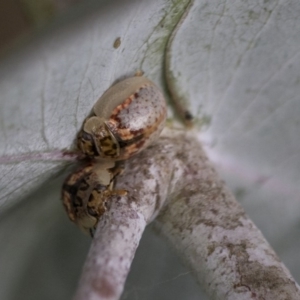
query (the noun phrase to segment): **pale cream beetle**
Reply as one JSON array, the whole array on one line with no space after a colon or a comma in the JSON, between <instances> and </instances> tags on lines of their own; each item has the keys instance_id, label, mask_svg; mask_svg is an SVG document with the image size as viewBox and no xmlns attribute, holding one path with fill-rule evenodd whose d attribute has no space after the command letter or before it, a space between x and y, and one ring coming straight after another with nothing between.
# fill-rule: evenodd
<instances>
[{"instance_id":1,"label":"pale cream beetle","mask_svg":"<svg viewBox=\"0 0 300 300\"><path fill-rule=\"evenodd\" d=\"M93 116L89 117L85 120L81 131L78 136L78 146L81 151L88 156L95 158L99 157L104 158L109 158L115 160L124 160L141 151L158 138L164 126L167 114L166 103L162 94L158 88L147 78L140 76L130 78L126 79L114 85L105 92L96 103L93 108Z\"/></svg>"}]
</instances>

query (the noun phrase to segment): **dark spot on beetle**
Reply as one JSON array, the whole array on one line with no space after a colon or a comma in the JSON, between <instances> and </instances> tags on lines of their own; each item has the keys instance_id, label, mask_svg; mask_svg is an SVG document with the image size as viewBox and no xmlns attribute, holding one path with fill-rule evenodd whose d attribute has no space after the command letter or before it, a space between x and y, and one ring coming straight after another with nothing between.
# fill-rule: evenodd
<instances>
[{"instance_id":1,"label":"dark spot on beetle","mask_svg":"<svg viewBox=\"0 0 300 300\"><path fill-rule=\"evenodd\" d=\"M136 143L144 138L144 135L142 134L140 135L135 137L131 139L127 140L118 141L119 145L120 148L124 148L131 145Z\"/></svg>"},{"instance_id":2,"label":"dark spot on beetle","mask_svg":"<svg viewBox=\"0 0 300 300\"><path fill-rule=\"evenodd\" d=\"M144 129L140 129L136 130L132 130L129 132L135 136L141 135L144 131Z\"/></svg>"},{"instance_id":3,"label":"dark spot on beetle","mask_svg":"<svg viewBox=\"0 0 300 300\"><path fill-rule=\"evenodd\" d=\"M74 207L79 207L83 205L83 200L78 196L74 197L73 196L72 203Z\"/></svg>"},{"instance_id":4,"label":"dark spot on beetle","mask_svg":"<svg viewBox=\"0 0 300 300\"><path fill-rule=\"evenodd\" d=\"M90 141L92 141L93 140L92 135L84 131L82 131L81 134L81 136L80 136L83 142Z\"/></svg>"},{"instance_id":5,"label":"dark spot on beetle","mask_svg":"<svg viewBox=\"0 0 300 300\"><path fill-rule=\"evenodd\" d=\"M93 194L91 193L89 197L88 202L92 202L95 198Z\"/></svg>"},{"instance_id":6,"label":"dark spot on beetle","mask_svg":"<svg viewBox=\"0 0 300 300\"><path fill-rule=\"evenodd\" d=\"M101 145L104 147L109 147L110 145L111 144L107 141L101 141Z\"/></svg>"},{"instance_id":7,"label":"dark spot on beetle","mask_svg":"<svg viewBox=\"0 0 300 300\"><path fill-rule=\"evenodd\" d=\"M109 136L105 137L102 139L102 140L106 142L109 142L111 139L111 137L107 137Z\"/></svg>"},{"instance_id":8,"label":"dark spot on beetle","mask_svg":"<svg viewBox=\"0 0 300 300\"><path fill-rule=\"evenodd\" d=\"M85 191L89 188L89 184L87 183L86 179L83 179L81 185L80 183L79 190L81 191Z\"/></svg>"},{"instance_id":9,"label":"dark spot on beetle","mask_svg":"<svg viewBox=\"0 0 300 300\"><path fill-rule=\"evenodd\" d=\"M95 187L95 190L97 190L97 192L103 191L107 189L107 187L105 185L99 184Z\"/></svg>"},{"instance_id":10,"label":"dark spot on beetle","mask_svg":"<svg viewBox=\"0 0 300 300\"><path fill-rule=\"evenodd\" d=\"M139 149L144 145L145 141L146 140L142 140L140 141L136 144L136 148Z\"/></svg>"},{"instance_id":11,"label":"dark spot on beetle","mask_svg":"<svg viewBox=\"0 0 300 300\"><path fill-rule=\"evenodd\" d=\"M107 156L112 156L116 155L116 151L115 151L111 149L109 150L104 151L104 154Z\"/></svg>"},{"instance_id":12,"label":"dark spot on beetle","mask_svg":"<svg viewBox=\"0 0 300 300\"><path fill-rule=\"evenodd\" d=\"M96 217L98 216L97 212L95 212L92 208L88 207L87 210L89 215Z\"/></svg>"},{"instance_id":13,"label":"dark spot on beetle","mask_svg":"<svg viewBox=\"0 0 300 300\"><path fill-rule=\"evenodd\" d=\"M77 186L73 185L70 185L64 184L63 187L64 190L68 193L73 196L77 193Z\"/></svg>"}]
</instances>

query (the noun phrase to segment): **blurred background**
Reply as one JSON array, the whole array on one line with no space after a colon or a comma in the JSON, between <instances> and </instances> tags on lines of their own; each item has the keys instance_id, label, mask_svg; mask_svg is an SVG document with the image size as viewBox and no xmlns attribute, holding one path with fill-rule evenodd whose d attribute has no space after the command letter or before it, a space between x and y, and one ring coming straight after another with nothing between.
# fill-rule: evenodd
<instances>
[{"instance_id":1,"label":"blurred background","mask_svg":"<svg viewBox=\"0 0 300 300\"><path fill-rule=\"evenodd\" d=\"M9 48L21 39L26 37L35 31L40 29L54 18L60 16L76 3L83 2L82 0L8 0L0 0L0 53L6 52Z\"/></svg>"}]
</instances>

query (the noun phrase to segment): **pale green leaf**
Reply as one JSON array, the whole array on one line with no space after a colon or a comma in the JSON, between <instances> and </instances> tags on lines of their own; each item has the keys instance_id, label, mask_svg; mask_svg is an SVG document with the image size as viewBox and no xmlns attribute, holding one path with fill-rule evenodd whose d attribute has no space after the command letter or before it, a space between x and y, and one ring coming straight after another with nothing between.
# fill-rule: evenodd
<instances>
[{"instance_id":1,"label":"pale green leaf","mask_svg":"<svg viewBox=\"0 0 300 300\"><path fill-rule=\"evenodd\" d=\"M0 264L8 273L1 272L0 299L35 299L65 299L71 295L89 242L67 219L60 204L60 188L64 176L57 177L68 165L67 161L55 159L59 151L72 148L78 130L97 99L113 82L141 70L166 91L165 76L169 87L184 108L189 108L196 118L196 128L211 158L242 204L294 275L300 281L300 268L298 256L300 244L298 240L300 207L299 194L300 162L299 158L300 140L300 55L300 6L298 1L192 1L128 1L90 3L85 12L57 25L2 60L0 64L0 203L1 216L0 225L1 252ZM142 269L125 291L123 299L167 299L164 290L173 299L183 299L179 283L185 281L186 299L199 299L199 292L182 268L165 271L173 264L159 238L147 236L153 243L153 249L145 240L144 254L137 264ZM147 256L157 255L157 273L151 271L150 279L146 277ZM119 36L122 42L118 49L112 47ZM174 280L173 291L168 290L168 279ZM168 268L163 265L168 260ZM31 265L35 271L30 273ZM153 279L153 285L147 285Z\"/></svg>"}]
</instances>

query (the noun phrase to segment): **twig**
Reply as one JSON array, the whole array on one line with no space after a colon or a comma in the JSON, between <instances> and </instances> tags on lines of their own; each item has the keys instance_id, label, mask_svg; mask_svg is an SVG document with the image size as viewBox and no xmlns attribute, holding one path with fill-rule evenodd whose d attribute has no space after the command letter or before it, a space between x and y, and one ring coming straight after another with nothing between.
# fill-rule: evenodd
<instances>
[{"instance_id":1,"label":"twig","mask_svg":"<svg viewBox=\"0 0 300 300\"><path fill-rule=\"evenodd\" d=\"M173 190L169 195L168 205L157 219L157 226L172 244L194 273L198 281L205 289L212 299L225 300L242 299L254 299L275 300L300 299L300 292L299 287L283 264L278 258L259 230L249 218L215 171L201 147L196 141L190 138L182 138L182 149L177 152L177 172L181 173L180 179L170 184Z\"/></svg>"},{"instance_id":2,"label":"twig","mask_svg":"<svg viewBox=\"0 0 300 300\"><path fill-rule=\"evenodd\" d=\"M169 131L166 136L161 138L158 144L146 150L127 164L125 172L118 180L117 188L128 189L129 198L113 199L110 210L100 222L89 254L75 299L80 300L119 299L136 249L145 226L161 211L156 223L160 230L169 240L194 273L199 282L204 286L208 294L214 299L300 299L299 287L258 230L219 178L216 172L209 162L200 145L193 136Z\"/></svg>"},{"instance_id":3,"label":"twig","mask_svg":"<svg viewBox=\"0 0 300 300\"><path fill-rule=\"evenodd\" d=\"M108 211L100 221L97 227L95 235L92 244L74 300L108 300L119 299L122 292L129 269L141 237L146 225L156 216L167 197L167 188L169 184L173 166L169 159L165 160L168 155L167 150L162 143L151 150L146 151L137 157L132 159L129 165L127 165L123 176L119 176L117 189L125 189L129 192L127 197L122 197L112 199L111 205ZM153 150L157 153L154 156L152 152ZM159 160L159 167L155 166Z\"/></svg>"}]
</instances>

